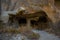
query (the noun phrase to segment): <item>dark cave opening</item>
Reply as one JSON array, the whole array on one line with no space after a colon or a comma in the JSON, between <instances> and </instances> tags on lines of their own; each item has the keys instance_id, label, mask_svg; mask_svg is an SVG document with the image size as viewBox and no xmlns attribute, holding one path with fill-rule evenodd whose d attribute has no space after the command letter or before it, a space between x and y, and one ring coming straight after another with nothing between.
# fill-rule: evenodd
<instances>
[{"instance_id":1,"label":"dark cave opening","mask_svg":"<svg viewBox=\"0 0 60 40\"><path fill-rule=\"evenodd\" d=\"M38 20L37 21L35 20L31 20L31 24L34 25L38 25L39 22L40 24L43 23L47 23L48 21L48 17L44 11L40 11L42 12L38 12L36 13L41 13Z\"/></svg>"},{"instance_id":2,"label":"dark cave opening","mask_svg":"<svg viewBox=\"0 0 60 40\"><path fill-rule=\"evenodd\" d=\"M31 20L31 24L32 28L40 30L43 30L50 27L49 26L48 27L49 23L50 18L49 20L47 15L43 10L42 12L38 12L41 13L40 16L39 15L37 20Z\"/></svg>"},{"instance_id":3,"label":"dark cave opening","mask_svg":"<svg viewBox=\"0 0 60 40\"><path fill-rule=\"evenodd\" d=\"M38 25L38 23L47 23L48 20L46 16L40 16L38 20L37 21L35 20L31 20L31 25Z\"/></svg>"},{"instance_id":4,"label":"dark cave opening","mask_svg":"<svg viewBox=\"0 0 60 40\"><path fill-rule=\"evenodd\" d=\"M46 16L40 16L38 20L39 23L46 23L48 21Z\"/></svg>"},{"instance_id":5,"label":"dark cave opening","mask_svg":"<svg viewBox=\"0 0 60 40\"><path fill-rule=\"evenodd\" d=\"M19 19L18 22L20 24L26 24L27 22L26 18L23 18L23 17Z\"/></svg>"},{"instance_id":6,"label":"dark cave opening","mask_svg":"<svg viewBox=\"0 0 60 40\"><path fill-rule=\"evenodd\" d=\"M38 25L37 22L38 21L32 20L31 21L31 25Z\"/></svg>"}]
</instances>

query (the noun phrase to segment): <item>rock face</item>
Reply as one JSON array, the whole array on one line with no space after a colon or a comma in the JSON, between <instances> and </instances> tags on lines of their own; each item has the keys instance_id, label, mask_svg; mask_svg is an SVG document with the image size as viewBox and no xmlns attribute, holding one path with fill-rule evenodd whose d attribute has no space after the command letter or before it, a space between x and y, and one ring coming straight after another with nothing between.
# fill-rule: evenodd
<instances>
[{"instance_id":1,"label":"rock face","mask_svg":"<svg viewBox=\"0 0 60 40\"><path fill-rule=\"evenodd\" d=\"M54 22L56 22L56 20L55 16L56 16L58 15L55 15L59 13L55 13L57 9L55 8L54 3L57 3L54 1L58 1L56 0L37 0L39 1L33 0L17 0L19 1L13 0L4 0L6 1L2 0L2 11L11 10L9 11L17 9L22 6L26 8L27 10L31 12L37 10L41 9L41 10L45 11L49 18ZM37 2L38 2L38 3L37 4ZM20 5L19 6L19 4L20 4ZM38 7L38 8L37 9L37 7ZM58 19L57 18L57 20L58 20Z\"/></svg>"},{"instance_id":2,"label":"rock face","mask_svg":"<svg viewBox=\"0 0 60 40\"><path fill-rule=\"evenodd\" d=\"M2 0L2 10L5 9L4 11L8 9L8 10L14 10L16 7L19 8L21 6L25 7L29 11L31 12L32 10L37 10L41 8L42 10L45 11L49 18L51 18L51 19L54 22L56 21L56 18L53 17L55 16L56 13L55 12L53 13L53 11L55 11L56 10L53 4L54 4L54 0L47 0L45 1L45 0L38 0L37 2L36 0L29 0L27 1L27 0L24 1L24 0L21 1L21 0L19 0L16 2L16 0L14 1L13 0L9 0L8 1L6 0L6 1L4 1ZM20 4L20 6L16 6ZM9 4L6 3L10 2ZM6 7L3 6L6 5ZM19 1L19 3L17 3ZM12 2L14 2L12 3ZM25 2L23 3L23 2ZM12 5L12 4L14 4ZM13 8L13 7L15 7ZM37 7L39 7L37 8ZM21 2L21 3L20 3ZM55 20L55 21L54 21Z\"/></svg>"},{"instance_id":3,"label":"rock face","mask_svg":"<svg viewBox=\"0 0 60 40\"><path fill-rule=\"evenodd\" d=\"M56 1L59 1L60 2L59 0L38 0L38 1L37 0L19 0L17 1L17 0L2 0L2 5L1 6L2 6L2 13L3 11L12 11L20 8L19 7L21 7L21 6L27 9L26 10L28 10L29 13L31 12L31 13L34 13L37 10L38 11L39 10L39 11L41 10L45 12L49 19L51 19L53 25L55 25L53 27L54 30L57 30L58 28L60 28L60 25L59 25L60 24L59 21L60 21L60 13L56 6L57 6L57 4L55 5ZM56 26L56 29L55 29ZM59 25L59 26L58 25ZM59 33L60 33L60 32Z\"/></svg>"}]
</instances>

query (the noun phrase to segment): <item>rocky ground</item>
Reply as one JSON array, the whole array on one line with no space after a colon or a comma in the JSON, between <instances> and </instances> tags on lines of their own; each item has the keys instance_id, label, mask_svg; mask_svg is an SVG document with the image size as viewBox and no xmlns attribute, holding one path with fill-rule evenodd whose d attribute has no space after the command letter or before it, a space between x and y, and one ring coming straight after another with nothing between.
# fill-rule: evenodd
<instances>
[{"instance_id":1,"label":"rocky ground","mask_svg":"<svg viewBox=\"0 0 60 40\"><path fill-rule=\"evenodd\" d=\"M0 33L0 40L55 40L60 40L60 38L59 37L54 35L55 34L50 34L44 31L36 30L32 30L33 32L40 35L39 39L31 39L31 35L30 38L30 39L28 37L28 36L21 35L20 33L16 34L4 33Z\"/></svg>"}]
</instances>

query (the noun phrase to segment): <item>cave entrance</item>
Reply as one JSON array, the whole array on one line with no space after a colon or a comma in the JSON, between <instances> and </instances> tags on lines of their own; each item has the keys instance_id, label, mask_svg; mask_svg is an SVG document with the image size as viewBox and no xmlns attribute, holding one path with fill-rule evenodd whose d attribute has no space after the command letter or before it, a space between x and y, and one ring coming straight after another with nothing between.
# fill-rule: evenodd
<instances>
[{"instance_id":1,"label":"cave entrance","mask_svg":"<svg viewBox=\"0 0 60 40\"><path fill-rule=\"evenodd\" d=\"M40 14L41 14L38 19L39 20L31 20L31 24L33 28L39 29L43 30L42 29L48 28L48 24L49 26L48 22L49 24L50 20L47 15L44 11L40 12Z\"/></svg>"},{"instance_id":2,"label":"cave entrance","mask_svg":"<svg viewBox=\"0 0 60 40\"><path fill-rule=\"evenodd\" d=\"M31 24L34 25L34 24L37 25L37 23L44 23L48 22L48 17L44 11L40 12L41 15L40 15L38 20L31 20ZM37 13L39 13L38 11Z\"/></svg>"},{"instance_id":3,"label":"cave entrance","mask_svg":"<svg viewBox=\"0 0 60 40\"><path fill-rule=\"evenodd\" d=\"M28 22L27 21L25 17L20 17L18 20L19 25L24 25Z\"/></svg>"},{"instance_id":4,"label":"cave entrance","mask_svg":"<svg viewBox=\"0 0 60 40\"><path fill-rule=\"evenodd\" d=\"M40 16L38 20L39 23L46 23L48 20L46 16Z\"/></svg>"}]
</instances>

